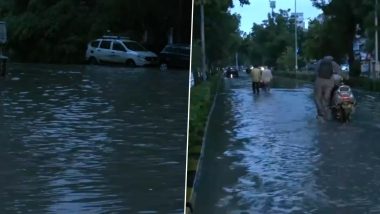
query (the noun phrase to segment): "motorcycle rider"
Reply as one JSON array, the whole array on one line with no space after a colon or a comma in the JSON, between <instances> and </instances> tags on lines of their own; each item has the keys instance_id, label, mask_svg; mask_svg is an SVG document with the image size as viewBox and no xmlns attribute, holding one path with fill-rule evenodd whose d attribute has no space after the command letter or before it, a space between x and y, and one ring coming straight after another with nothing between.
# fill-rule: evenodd
<instances>
[{"instance_id":1,"label":"motorcycle rider","mask_svg":"<svg viewBox=\"0 0 380 214\"><path fill-rule=\"evenodd\" d=\"M329 106L333 89L335 85L334 74L337 74L341 76L342 72L339 65L334 61L332 56L326 56L319 61L316 66L316 76L314 92L315 101L317 109L317 119L324 121L328 119L330 115Z\"/></svg>"}]
</instances>

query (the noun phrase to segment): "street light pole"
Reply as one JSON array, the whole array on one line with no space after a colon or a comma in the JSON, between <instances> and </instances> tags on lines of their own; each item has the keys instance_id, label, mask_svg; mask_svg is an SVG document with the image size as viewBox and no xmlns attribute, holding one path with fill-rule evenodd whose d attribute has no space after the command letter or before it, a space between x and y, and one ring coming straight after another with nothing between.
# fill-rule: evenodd
<instances>
[{"instance_id":1,"label":"street light pole","mask_svg":"<svg viewBox=\"0 0 380 214\"><path fill-rule=\"evenodd\" d=\"M298 47L297 40L297 28L298 20L297 11L297 7L296 0L294 1L295 11L294 15L295 19L295 70L297 74L298 68L298 60L297 51Z\"/></svg>"},{"instance_id":2,"label":"street light pole","mask_svg":"<svg viewBox=\"0 0 380 214\"><path fill-rule=\"evenodd\" d=\"M378 41L378 16L377 12L378 4L378 0L375 0L375 21L374 19L375 25L375 73L374 77L377 78L378 78L379 74L379 64Z\"/></svg>"}]
</instances>

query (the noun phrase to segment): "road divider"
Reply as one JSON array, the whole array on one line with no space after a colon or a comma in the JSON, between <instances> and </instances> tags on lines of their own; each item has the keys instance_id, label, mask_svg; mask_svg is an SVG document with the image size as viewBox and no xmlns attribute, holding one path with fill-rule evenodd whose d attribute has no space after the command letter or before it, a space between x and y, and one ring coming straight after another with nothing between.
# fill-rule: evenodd
<instances>
[{"instance_id":1,"label":"road divider","mask_svg":"<svg viewBox=\"0 0 380 214\"><path fill-rule=\"evenodd\" d=\"M215 101L217 92L221 84L222 76L222 72L216 72L210 79L199 84L191 88L190 103L189 135L188 156L187 181L186 199L187 213L192 213L196 196L196 189L194 188L196 184L197 177L200 166L203 153L204 143L205 139L205 135L207 132L208 123Z\"/></svg>"}]
</instances>

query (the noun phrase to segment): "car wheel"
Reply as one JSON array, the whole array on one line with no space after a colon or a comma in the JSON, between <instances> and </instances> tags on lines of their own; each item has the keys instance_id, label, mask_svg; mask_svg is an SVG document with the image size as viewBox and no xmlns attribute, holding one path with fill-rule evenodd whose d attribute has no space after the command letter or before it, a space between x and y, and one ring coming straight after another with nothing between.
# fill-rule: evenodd
<instances>
[{"instance_id":1,"label":"car wheel","mask_svg":"<svg viewBox=\"0 0 380 214\"><path fill-rule=\"evenodd\" d=\"M98 62L95 57L90 57L89 62L89 64L94 65L98 64Z\"/></svg>"},{"instance_id":2,"label":"car wheel","mask_svg":"<svg viewBox=\"0 0 380 214\"><path fill-rule=\"evenodd\" d=\"M165 71L169 68L168 67L166 63L161 63L160 65L160 69L161 71Z\"/></svg>"},{"instance_id":3,"label":"car wheel","mask_svg":"<svg viewBox=\"0 0 380 214\"><path fill-rule=\"evenodd\" d=\"M136 65L134 61L135 60L129 59L126 61L126 65L131 67L135 67Z\"/></svg>"}]
</instances>

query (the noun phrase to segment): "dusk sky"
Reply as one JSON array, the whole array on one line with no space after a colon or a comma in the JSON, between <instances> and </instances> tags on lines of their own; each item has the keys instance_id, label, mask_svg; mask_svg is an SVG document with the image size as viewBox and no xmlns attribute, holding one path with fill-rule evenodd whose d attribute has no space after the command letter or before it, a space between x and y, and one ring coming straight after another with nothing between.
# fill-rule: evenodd
<instances>
[{"instance_id":1,"label":"dusk sky","mask_svg":"<svg viewBox=\"0 0 380 214\"><path fill-rule=\"evenodd\" d=\"M235 7L231 9L231 13L239 13L241 16L241 24L240 29L245 32L249 33L254 23L261 24L263 20L267 19L267 15L271 10L269 0L250 0L251 4L249 5L244 5L242 8L238 0L233 0ZM304 17L306 28L308 23L308 18L314 18L323 12L313 6L311 0L297 0L297 12L304 12ZM292 13L294 10L294 0L276 0L276 6L275 11L279 12L279 9L291 9Z\"/></svg>"}]
</instances>

